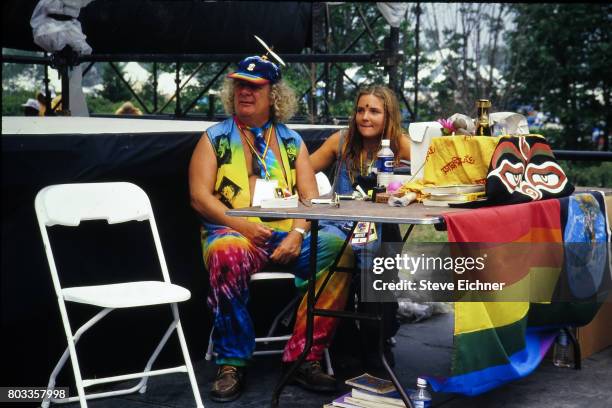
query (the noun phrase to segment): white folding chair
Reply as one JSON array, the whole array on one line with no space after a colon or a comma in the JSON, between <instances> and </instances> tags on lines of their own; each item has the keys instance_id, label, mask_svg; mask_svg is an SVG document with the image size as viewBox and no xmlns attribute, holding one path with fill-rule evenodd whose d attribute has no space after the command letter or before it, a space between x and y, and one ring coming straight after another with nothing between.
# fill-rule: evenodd
<instances>
[{"instance_id":1,"label":"white folding chair","mask_svg":"<svg viewBox=\"0 0 612 408\"><path fill-rule=\"evenodd\" d=\"M54 390L56 377L69 356L72 364L78 396L59 399L44 399L42 406L46 408L52 403L62 403L79 401L81 407L87 407L86 400L146 391L148 377L179 372L187 372L197 408L204 407L201 399L179 317L177 302L187 301L191 295L187 289L171 283L151 205L147 194L139 187L129 182L65 184L45 187L36 195L35 208L63 324L68 346L50 376L48 390ZM107 220L108 224L122 223L129 221L149 221L163 277L163 281L141 281L99 285L62 288L46 228L56 225L77 226L85 220ZM173 320L155 349L142 372L102 378L82 379L76 352L76 344L80 336L114 309L147 306L161 304L170 304ZM176 329L185 364L177 367L155 370L150 370L157 357L174 330ZM101 307L101 311L73 333L66 310L66 302L74 302ZM141 378L139 383L129 389L86 394L85 388L99 384L135 379Z\"/></svg>"},{"instance_id":2,"label":"white folding chair","mask_svg":"<svg viewBox=\"0 0 612 408\"><path fill-rule=\"evenodd\" d=\"M315 177L317 184L319 196L324 196L332 192L332 186L329 179L326 174L322 172L315 173Z\"/></svg>"}]
</instances>

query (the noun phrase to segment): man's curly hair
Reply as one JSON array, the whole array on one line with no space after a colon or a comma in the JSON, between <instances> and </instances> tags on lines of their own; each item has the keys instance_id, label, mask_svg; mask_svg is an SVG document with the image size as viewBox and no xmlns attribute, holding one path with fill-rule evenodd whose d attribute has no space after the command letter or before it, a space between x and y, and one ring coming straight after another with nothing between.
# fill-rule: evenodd
<instances>
[{"instance_id":1,"label":"man's curly hair","mask_svg":"<svg viewBox=\"0 0 612 408\"><path fill-rule=\"evenodd\" d=\"M270 111L270 118L275 123L288 121L294 115L297 110L297 98L294 91L283 79L271 86L270 96L272 103ZM226 78L223 84L221 92L221 98L225 112L229 115L235 115L234 102L234 92L235 80L230 78Z\"/></svg>"}]
</instances>

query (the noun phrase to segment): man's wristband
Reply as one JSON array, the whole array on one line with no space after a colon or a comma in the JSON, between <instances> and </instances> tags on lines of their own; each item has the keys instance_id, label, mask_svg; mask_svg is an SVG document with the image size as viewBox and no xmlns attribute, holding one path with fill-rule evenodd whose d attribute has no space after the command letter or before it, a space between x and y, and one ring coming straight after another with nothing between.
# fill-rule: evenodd
<instances>
[{"instance_id":1,"label":"man's wristband","mask_svg":"<svg viewBox=\"0 0 612 408\"><path fill-rule=\"evenodd\" d=\"M296 227L291 230L299 233L302 237L304 240L306 237L307 233L304 228Z\"/></svg>"}]
</instances>

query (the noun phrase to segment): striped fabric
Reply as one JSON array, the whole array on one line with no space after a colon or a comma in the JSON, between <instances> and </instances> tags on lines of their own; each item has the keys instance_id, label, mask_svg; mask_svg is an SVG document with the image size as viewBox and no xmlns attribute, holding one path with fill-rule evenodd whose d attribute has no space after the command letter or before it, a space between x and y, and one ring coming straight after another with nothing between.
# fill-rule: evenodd
<instances>
[{"instance_id":1,"label":"striped fabric","mask_svg":"<svg viewBox=\"0 0 612 408\"><path fill-rule=\"evenodd\" d=\"M242 80L261 85L267 84L269 82L267 79L259 77L255 75L245 73L235 72L236 73L229 74L228 77L235 79Z\"/></svg>"},{"instance_id":2,"label":"striped fabric","mask_svg":"<svg viewBox=\"0 0 612 408\"><path fill-rule=\"evenodd\" d=\"M593 318L600 305L597 301L576 303L532 303L526 302L455 302L454 345L450 377L428 377L435 391L477 395L529 374L538 366L554 341L560 327L585 325ZM494 243L493 248L502 251L505 244L523 242L536 243L609 242L610 232L604 197L599 191L557 199L552 199L521 204L483 208L468 212L450 213L444 216L447 225L449 242L471 242ZM573 273L567 265L567 254L560 255L554 251L544 254L535 252L530 256L504 259L505 281L521 289L541 289L550 294L559 289L560 276L565 276L570 285L579 286L567 275ZM579 276L592 283L590 296L601 295L604 290L603 277L609 278L609 269L604 276L601 269L585 267L579 271ZM534 276L545 276L543 280L534 280Z\"/></svg>"}]
</instances>

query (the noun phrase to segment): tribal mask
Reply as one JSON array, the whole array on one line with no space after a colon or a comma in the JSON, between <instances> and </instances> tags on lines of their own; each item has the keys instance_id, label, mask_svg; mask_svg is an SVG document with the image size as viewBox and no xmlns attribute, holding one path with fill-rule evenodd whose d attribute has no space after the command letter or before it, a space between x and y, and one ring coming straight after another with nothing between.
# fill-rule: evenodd
<instances>
[{"instance_id":1,"label":"tribal mask","mask_svg":"<svg viewBox=\"0 0 612 408\"><path fill-rule=\"evenodd\" d=\"M501 138L492 156L486 181L486 193L488 201L500 204L518 203L550 198L569 196L573 193L574 187L569 181L563 170L557 162L549 144L543 137L535 135L508 137Z\"/></svg>"}]
</instances>

